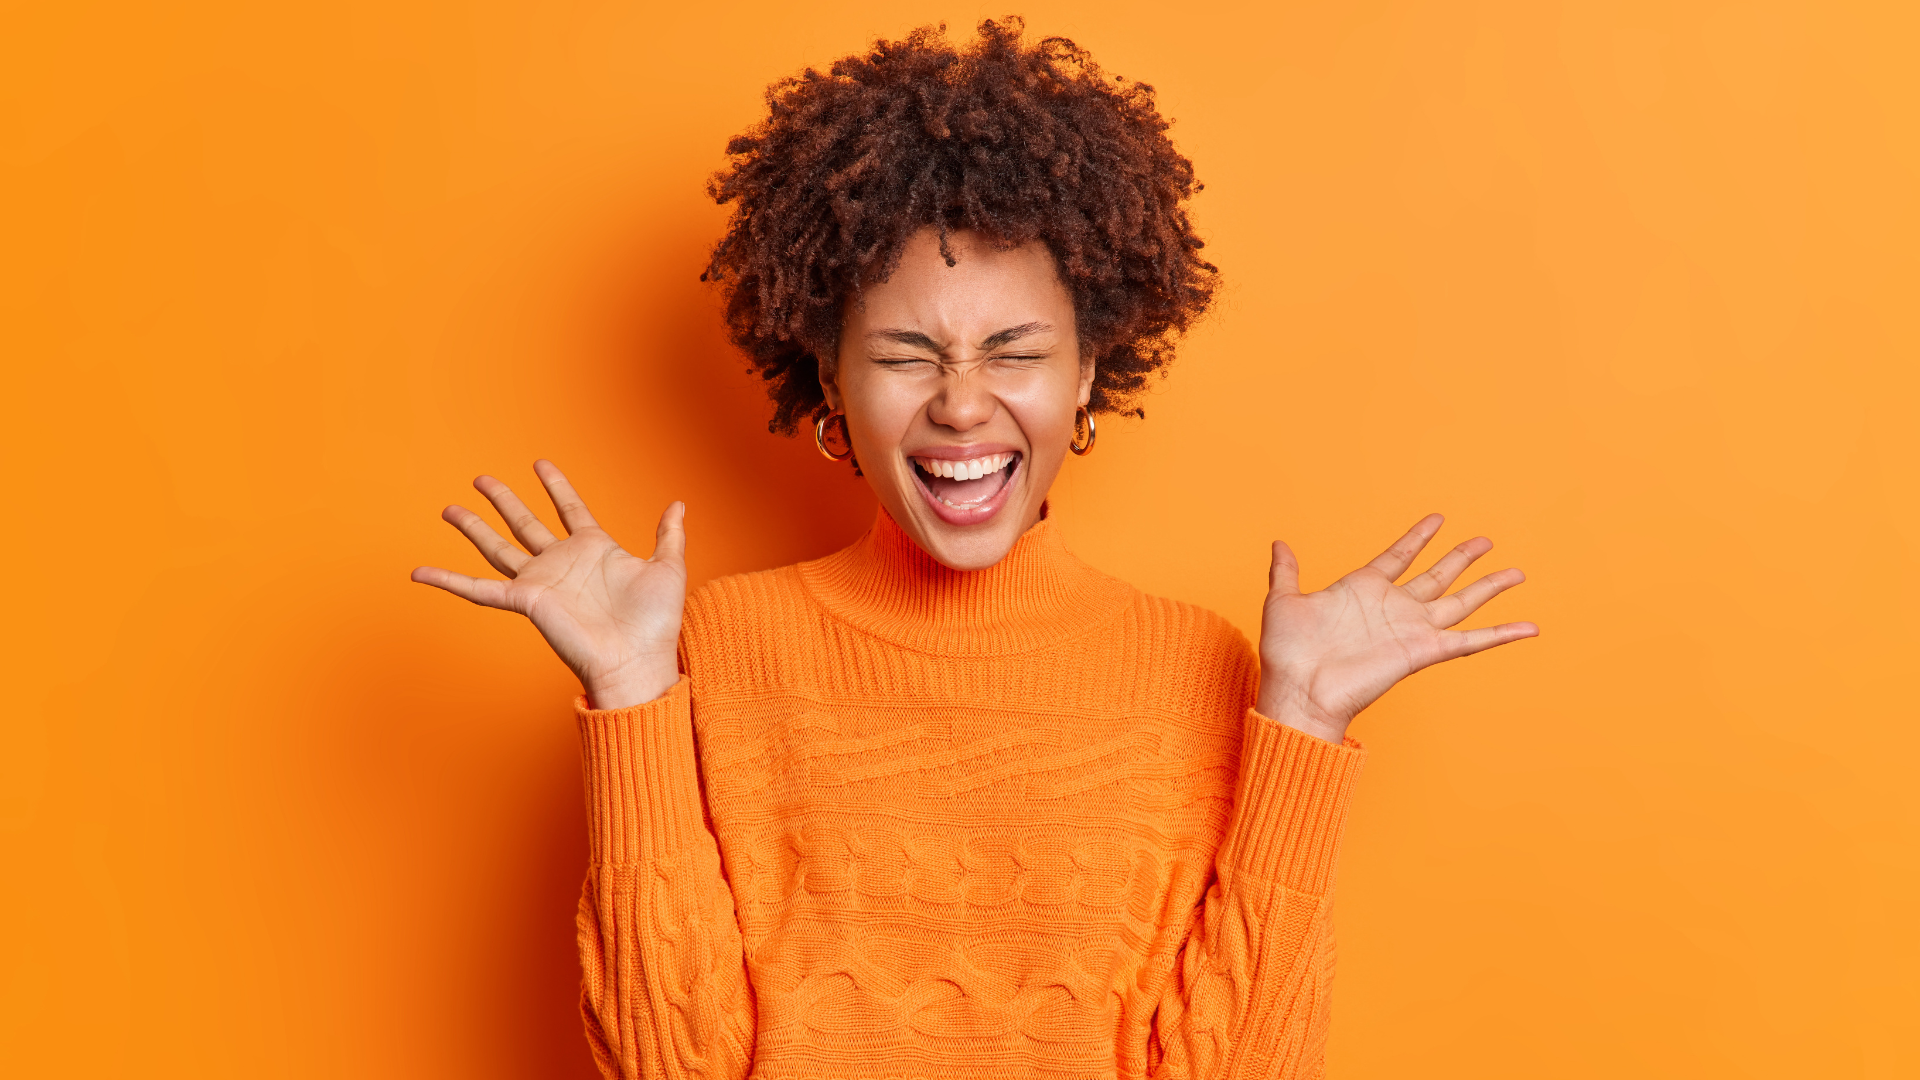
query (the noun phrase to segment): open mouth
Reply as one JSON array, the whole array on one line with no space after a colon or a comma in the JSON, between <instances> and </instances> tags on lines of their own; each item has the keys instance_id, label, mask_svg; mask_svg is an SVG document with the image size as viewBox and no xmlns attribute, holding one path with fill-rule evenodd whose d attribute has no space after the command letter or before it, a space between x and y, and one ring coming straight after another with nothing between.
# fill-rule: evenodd
<instances>
[{"instance_id":1,"label":"open mouth","mask_svg":"<svg viewBox=\"0 0 1920 1080\"><path fill-rule=\"evenodd\" d=\"M950 524L976 524L992 517L1002 505L1023 457L1019 451L989 454L962 460L921 457L910 458L917 485L936 514Z\"/></svg>"}]
</instances>

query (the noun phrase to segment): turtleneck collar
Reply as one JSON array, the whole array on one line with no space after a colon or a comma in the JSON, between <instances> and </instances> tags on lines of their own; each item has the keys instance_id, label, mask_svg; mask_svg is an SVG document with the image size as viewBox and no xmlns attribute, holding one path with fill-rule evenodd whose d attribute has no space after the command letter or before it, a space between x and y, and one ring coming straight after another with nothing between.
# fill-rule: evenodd
<instances>
[{"instance_id":1,"label":"turtleneck collar","mask_svg":"<svg viewBox=\"0 0 1920 1080\"><path fill-rule=\"evenodd\" d=\"M1133 596L1133 588L1082 563L1066 549L1056 524L1044 519L1024 533L1000 562L979 571L958 571L942 565L920 548L882 508L872 528L849 548L797 567L807 588L829 613L867 633L907 648L957 657L1014 654L1051 646L1086 633L1117 613Z\"/></svg>"}]
</instances>

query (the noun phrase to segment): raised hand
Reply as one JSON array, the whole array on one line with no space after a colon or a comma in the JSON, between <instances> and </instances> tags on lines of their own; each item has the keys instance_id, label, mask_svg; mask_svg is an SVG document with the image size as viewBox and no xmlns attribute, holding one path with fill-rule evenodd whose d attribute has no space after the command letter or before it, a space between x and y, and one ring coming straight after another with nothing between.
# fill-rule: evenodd
<instances>
[{"instance_id":1,"label":"raised hand","mask_svg":"<svg viewBox=\"0 0 1920 1080\"><path fill-rule=\"evenodd\" d=\"M1302 594L1299 589L1297 560L1285 542L1275 542L1259 650L1262 668L1257 708L1266 716L1327 739L1339 742L1353 718L1401 679L1427 666L1539 634L1534 623L1516 622L1465 631L1451 630L1494 596L1525 580L1519 569L1508 569L1484 576L1449 596L1446 591L1465 569L1492 548L1492 541L1480 536L1459 545L1422 574L1399 586L1396 582L1440 528L1444 518L1435 513L1423 519L1380 556L1321 591Z\"/></svg>"},{"instance_id":2,"label":"raised hand","mask_svg":"<svg viewBox=\"0 0 1920 1080\"><path fill-rule=\"evenodd\" d=\"M658 698L677 682L676 650L686 595L684 504L673 502L660 518L653 555L644 559L627 552L599 526L561 472L544 458L533 465L569 535L558 539L501 481L485 475L473 483L497 510L525 551L503 538L478 514L457 505L447 506L441 517L460 530L507 580L476 578L437 567L417 567L411 578L488 607L517 612L529 618L558 655L579 678L593 708L621 708Z\"/></svg>"}]
</instances>

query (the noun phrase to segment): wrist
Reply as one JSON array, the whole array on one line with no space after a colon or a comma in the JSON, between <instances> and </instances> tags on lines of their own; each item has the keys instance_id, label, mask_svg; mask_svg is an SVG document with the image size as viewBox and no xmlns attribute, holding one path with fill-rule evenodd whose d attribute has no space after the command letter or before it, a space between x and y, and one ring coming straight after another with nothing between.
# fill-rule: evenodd
<instances>
[{"instance_id":1,"label":"wrist","mask_svg":"<svg viewBox=\"0 0 1920 1080\"><path fill-rule=\"evenodd\" d=\"M672 655L661 657L650 657L627 664L615 671L582 678L582 687L590 708L597 710L623 709L655 701L670 691L679 679L677 663Z\"/></svg>"},{"instance_id":2,"label":"wrist","mask_svg":"<svg viewBox=\"0 0 1920 1080\"><path fill-rule=\"evenodd\" d=\"M1263 669L1255 707L1262 715L1283 725L1335 744L1342 743L1353 717L1337 715L1315 705L1297 681L1274 676Z\"/></svg>"}]
</instances>

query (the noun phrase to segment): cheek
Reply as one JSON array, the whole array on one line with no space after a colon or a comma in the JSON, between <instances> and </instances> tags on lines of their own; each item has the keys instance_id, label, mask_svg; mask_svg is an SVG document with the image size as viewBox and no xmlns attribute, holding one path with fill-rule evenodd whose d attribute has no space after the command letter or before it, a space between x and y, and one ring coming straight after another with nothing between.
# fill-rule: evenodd
<instances>
[{"instance_id":1,"label":"cheek","mask_svg":"<svg viewBox=\"0 0 1920 1080\"><path fill-rule=\"evenodd\" d=\"M1033 379L1002 397L1022 428L1037 445L1056 436L1062 439L1068 438L1079 404L1079 373L1077 369L1063 371L1049 371L1044 378Z\"/></svg>"},{"instance_id":2,"label":"cheek","mask_svg":"<svg viewBox=\"0 0 1920 1080\"><path fill-rule=\"evenodd\" d=\"M1016 413L1016 419L1025 437L1036 450L1045 450L1053 447L1056 443L1063 447L1071 440L1075 407L1070 398L1066 406L1024 410Z\"/></svg>"},{"instance_id":3,"label":"cheek","mask_svg":"<svg viewBox=\"0 0 1920 1080\"><path fill-rule=\"evenodd\" d=\"M923 404L900 379L857 377L842 381L843 407L856 438L873 450L900 444Z\"/></svg>"}]
</instances>

